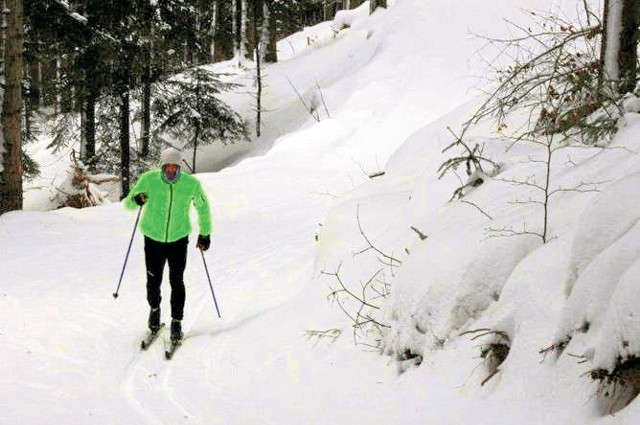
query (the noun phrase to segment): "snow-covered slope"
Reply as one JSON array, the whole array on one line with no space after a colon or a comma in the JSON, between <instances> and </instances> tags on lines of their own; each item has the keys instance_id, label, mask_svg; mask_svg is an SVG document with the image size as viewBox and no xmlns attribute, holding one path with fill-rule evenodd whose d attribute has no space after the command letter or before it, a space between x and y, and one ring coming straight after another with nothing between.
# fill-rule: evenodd
<instances>
[{"instance_id":1,"label":"snow-covered slope","mask_svg":"<svg viewBox=\"0 0 640 425\"><path fill-rule=\"evenodd\" d=\"M322 424L635 423L640 416L636 401L612 418L593 396L598 388L583 374L593 368L606 367L621 353L618 335L634 350L640 340L633 314L637 270L638 165L634 136L640 129L636 114L629 114L611 149L563 151L556 159L552 182L558 186L597 182L597 192L562 194L553 200L550 231L556 238L544 245L530 237L486 238L485 229L539 224L540 211L510 203L531 194L494 178L472 191L464 202L447 202L459 181L450 176L438 181L436 172L450 139L445 126L457 127L473 108L471 58L481 42L469 36L469 31L500 34L499 17L521 18L518 6L544 8L539 0L491 2L459 1L454 8L445 1L401 0L367 18L365 8L337 17L352 26L333 36L325 24L306 32L315 35L313 43L268 69L267 122L258 153L217 172L198 175L213 204L214 236L206 256L223 319L217 319L201 258L191 243L186 274L185 344L170 363L162 358L162 342L143 354L137 350L147 319L142 238L137 234L118 300L112 299L135 218L117 203L92 209L10 213L0 216L0 423L83 423ZM353 344L351 321L325 298L337 284L336 273L356 290L380 269L391 291L380 318L393 326L384 336L386 356ZM487 341L459 333L484 328L508 334L511 347L500 373L481 387L487 375L477 345ZM521 160L535 153L525 149L508 152L496 141L487 148L504 163L502 179L524 177L539 171ZM289 81L310 101L318 101L320 86L330 117L321 105L319 123L307 115ZM304 338L305 330L341 330L338 340ZM560 341L569 341L562 355L543 357L538 350ZM381 264L363 236L395 260L393 268ZM231 97L240 110L251 110L250 97L240 91ZM169 320L167 284L162 319ZM215 162L217 153L210 150L201 160ZM586 320L592 324L586 333L575 332ZM289 40L293 45L308 38L299 35ZM386 171L383 177L367 178L374 171ZM586 355L586 365L570 355ZM250 82L250 73L237 76Z\"/></svg>"}]
</instances>

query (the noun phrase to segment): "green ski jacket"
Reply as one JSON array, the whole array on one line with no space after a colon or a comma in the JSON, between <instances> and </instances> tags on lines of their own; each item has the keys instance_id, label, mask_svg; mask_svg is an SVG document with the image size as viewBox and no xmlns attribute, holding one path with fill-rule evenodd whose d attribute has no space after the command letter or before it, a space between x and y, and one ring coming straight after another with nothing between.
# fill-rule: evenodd
<instances>
[{"instance_id":1,"label":"green ski jacket","mask_svg":"<svg viewBox=\"0 0 640 425\"><path fill-rule=\"evenodd\" d=\"M153 240L166 243L175 241L189 235L192 230L190 215L190 206L193 201L198 216L199 234L205 236L211 234L212 226L209 202L198 179L182 171L180 177L174 182L168 182L163 179L161 168L143 173L124 201L125 208L133 210L139 208L133 198L140 193L145 193L148 199L144 205L140 227L143 234Z\"/></svg>"}]
</instances>

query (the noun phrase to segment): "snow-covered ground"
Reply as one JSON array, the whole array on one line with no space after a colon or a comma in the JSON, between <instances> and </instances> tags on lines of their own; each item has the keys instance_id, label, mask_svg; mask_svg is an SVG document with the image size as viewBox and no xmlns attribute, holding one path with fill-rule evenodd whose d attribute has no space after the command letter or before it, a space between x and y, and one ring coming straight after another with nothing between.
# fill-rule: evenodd
<instances>
[{"instance_id":1,"label":"snow-covered ground","mask_svg":"<svg viewBox=\"0 0 640 425\"><path fill-rule=\"evenodd\" d=\"M555 189L590 183L595 192L561 192L551 201L549 244L531 236L490 238L488 228L540 229L542 212L534 206L517 203L540 195L504 181L541 175L532 159L541 148L520 147L507 152L499 141L487 141L487 152L502 164L501 180L491 178L460 201L448 202L459 182L452 174L438 181L437 168L447 158L440 151L452 141L446 127L457 128L474 108L474 54L481 43L468 32L500 34L502 17L523 19L519 7L563 6L571 14L579 3L530 0L495 2L459 1L455 7L441 1L399 0L368 18L367 5L281 42L282 61L268 68L267 114L263 138L225 153L214 146L201 155L201 170L217 170L221 164L234 164L219 171L198 174L213 206L214 230L211 249L205 255L223 318L217 319L203 263L192 238L187 268L186 341L173 360L164 361L162 341L146 352L138 351L147 316L141 235L136 235L118 300L112 299L135 218L117 203L81 210L36 211L48 201L41 190L27 191L28 210L0 216L0 423L149 424L355 424L634 424L640 420L637 400L611 417L587 371L612 367L617 357L639 353L640 323L636 318L639 273L640 167L637 150L640 116L632 111L625 116L625 125L607 149L563 149L554 156L551 182ZM390 326L383 341L385 354L353 343L352 323L326 296L338 285L336 274L355 292L373 276L391 287L387 301L368 300L383 307L377 318ZM507 334L511 350L497 375L481 386L489 373L478 345L500 341L500 335L459 334L484 328ZM307 115L290 84L310 102L318 102L320 86L330 117L319 103L320 123ZM36 147L50 179L66 162ZM307 340L305 331L339 329L341 337ZM230 99L243 112L251 111L250 97L239 92ZM567 345L559 356L539 350L559 342ZM393 268L383 263L364 238L394 261ZM163 319L169 321L168 287L165 283ZM380 171L385 175L371 179L366 175ZM240 81L251 77L236 70ZM351 25L333 36L342 23Z\"/></svg>"}]
</instances>

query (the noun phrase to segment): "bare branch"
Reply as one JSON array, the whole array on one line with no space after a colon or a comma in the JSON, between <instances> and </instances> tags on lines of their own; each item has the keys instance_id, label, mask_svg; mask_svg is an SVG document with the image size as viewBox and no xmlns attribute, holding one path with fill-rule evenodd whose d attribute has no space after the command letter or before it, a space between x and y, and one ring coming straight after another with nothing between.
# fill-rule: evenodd
<instances>
[{"instance_id":1,"label":"bare branch","mask_svg":"<svg viewBox=\"0 0 640 425\"><path fill-rule=\"evenodd\" d=\"M535 188L540 190L545 191L545 187L539 184L531 182L528 178L527 180L509 179L495 178L494 180L503 182L511 184L517 186L527 186Z\"/></svg>"},{"instance_id":2,"label":"bare branch","mask_svg":"<svg viewBox=\"0 0 640 425\"><path fill-rule=\"evenodd\" d=\"M287 75L287 80L306 110L317 122L320 122L320 118L315 114L313 113L313 109L308 105L307 104L302 96L294 85L291 81Z\"/></svg>"},{"instance_id":3,"label":"bare branch","mask_svg":"<svg viewBox=\"0 0 640 425\"><path fill-rule=\"evenodd\" d=\"M318 92L320 96L322 104L324 108L327 118L330 118L330 114L327 106L321 89L317 81L317 79L315 83Z\"/></svg>"},{"instance_id":4,"label":"bare branch","mask_svg":"<svg viewBox=\"0 0 640 425\"><path fill-rule=\"evenodd\" d=\"M365 306L378 310L380 307L369 303L360 297L356 295L347 288L341 278L339 274L339 267L337 272L333 273L323 272L320 273L328 275L335 277L339 283L342 289L334 290L332 291L332 295L339 294L337 293L343 292L347 293L351 297L355 299Z\"/></svg>"},{"instance_id":5,"label":"bare branch","mask_svg":"<svg viewBox=\"0 0 640 425\"><path fill-rule=\"evenodd\" d=\"M477 205L474 203L470 201L466 200L461 200L462 203L465 203L473 206L474 207L485 216L491 220L493 220L494 219Z\"/></svg>"},{"instance_id":6,"label":"bare branch","mask_svg":"<svg viewBox=\"0 0 640 425\"><path fill-rule=\"evenodd\" d=\"M358 227L360 233L363 237L369 246L368 248L360 252L360 253L364 252L369 249L372 249L385 258L389 260L391 265L395 262L399 264L399 266L403 262L385 253L379 249L375 246L373 244L369 239L364 232L360 221L359 212L360 205L358 203L356 210L356 215Z\"/></svg>"},{"instance_id":7,"label":"bare branch","mask_svg":"<svg viewBox=\"0 0 640 425\"><path fill-rule=\"evenodd\" d=\"M549 197L550 197L558 193L569 192L584 193L588 193L599 192L598 187L599 183L587 183L583 182L575 186L566 188L560 187L549 192Z\"/></svg>"}]
</instances>

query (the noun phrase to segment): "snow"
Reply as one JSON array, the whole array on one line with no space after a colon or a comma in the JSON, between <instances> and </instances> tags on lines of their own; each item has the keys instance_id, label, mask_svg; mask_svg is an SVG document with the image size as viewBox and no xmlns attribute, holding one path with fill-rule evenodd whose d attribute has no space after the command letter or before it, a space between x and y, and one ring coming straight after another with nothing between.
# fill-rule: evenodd
<instances>
[{"instance_id":1,"label":"snow","mask_svg":"<svg viewBox=\"0 0 640 425\"><path fill-rule=\"evenodd\" d=\"M55 2L56 3L61 6L67 10L70 10L70 6L68 2L65 0L54 0Z\"/></svg>"},{"instance_id":2,"label":"snow","mask_svg":"<svg viewBox=\"0 0 640 425\"><path fill-rule=\"evenodd\" d=\"M542 208L526 201L540 199L540 190L512 183L523 180L542 181L546 169L532 160L543 157L544 147L523 144L510 147L488 122L470 133L471 140L485 145L485 154L501 164L500 173L468 191L462 200L450 200L462 182L452 172L439 179L437 170L449 154L441 151L452 142L448 128L457 129L477 107L474 56L482 41L469 36L469 31L498 34L497 17L519 19L521 7L542 7L539 0L482 3L462 0L453 11L447 3L405 0L367 17L367 5L285 39L278 48L291 53L267 68L266 114L263 137L227 150L211 145L202 150L198 175L213 207L214 229L211 248L205 255L222 318L218 319L193 233L186 272L185 344L170 362L163 360L163 338L146 352L138 351L147 318L142 235L136 234L118 300L112 299L136 217L116 202L81 210L65 208L45 213L48 197L36 189L64 176L69 152L51 155L46 137L29 149L43 165L44 175L27 190L27 210L0 215L0 365L0 423L39 423L368 424L610 424L637 423L640 413L637 400L611 417L597 394L597 385L585 374L594 369L614 369L617 359L640 352L640 323L636 318L640 244L640 165L636 146L640 123L633 95L625 100L624 124L607 148L567 148L556 151L551 160L551 189L591 188L558 192L550 201L548 244L535 235L500 236L502 230L541 232ZM340 282L359 295L370 278L377 289L391 291L384 301L369 291L367 301L380 309L366 312L390 328L379 334L360 335L337 305L326 298ZM252 63L245 70L228 61L210 66L244 87L225 98L246 116L251 116ZM502 332L509 337L510 353L495 376L482 385L490 371L478 348L499 341L496 332L472 339L479 328ZM289 81L309 102L321 89L330 117L320 108L318 122L304 109ZM306 331L340 331L338 338L306 339ZM382 351L352 343L382 338ZM168 284L164 284L163 321L169 321ZM556 343L565 348L543 355L540 351ZM353 299L342 299L346 308L359 308ZM339 22L348 22L350 27L334 33Z\"/></svg>"},{"instance_id":3,"label":"snow","mask_svg":"<svg viewBox=\"0 0 640 425\"><path fill-rule=\"evenodd\" d=\"M85 24L88 22L88 19L84 16L76 12L74 12L69 15L69 16L80 23Z\"/></svg>"}]
</instances>

